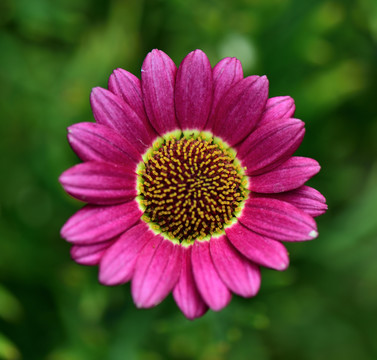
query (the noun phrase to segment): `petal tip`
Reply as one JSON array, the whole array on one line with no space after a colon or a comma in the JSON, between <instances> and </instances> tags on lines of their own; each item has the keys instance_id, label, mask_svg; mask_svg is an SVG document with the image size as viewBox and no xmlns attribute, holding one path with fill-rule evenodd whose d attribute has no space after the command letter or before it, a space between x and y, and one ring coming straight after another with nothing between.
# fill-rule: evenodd
<instances>
[{"instance_id":1,"label":"petal tip","mask_svg":"<svg viewBox=\"0 0 377 360\"><path fill-rule=\"evenodd\" d=\"M164 52L163 51L156 48L149 52L144 60L144 63L149 61L153 61L156 57L168 57L168 55ZM142 67L143 69L143 66Z\"/></svg>"},{"instance_id":2,"label":"petal tip","mask_svg":"<svg viewBox=\"0 0 377 360\"><path fill-rule=\"evenodd\" d=\"M66 239L67 237L67 235L66 224L60 229L59 233L61 238Z\"/></svg>"},{"instance_id":3,"label":"petal tip","mask_svg":"<svg viewBox=\"0 0 377 360\"><path fill-rule=\"evenodd\" d=\"M63 186L64 186L64 181L66 178L66 171L64 171L58 178L58 182Z\"/></svg>"},{"instance_id":4,"label":"petal tip","mask_svg":"<svg viewBox=\"0 0 377 360\"><path fill-rule=\"evenodd\" d=\"M257 81L261 82L262 84L262 86L267 86L268 88L269 82L269 81L266 75L263 75L262 77L261 75Z\"/></svg>"},{"instance_id":5,"label":"petal tip","mask_svg":"<svg viewBox=\"0 0 377 360\"><path fill-rule=\"evenodd\" d=\"M289 254L287 250L284 255L282 253L281 256L281 262L276 264L276 265L277 266L272 268L279 271L285 271L289 266L290 263Z\"/></svg>"},{"instance_id":6,"label":"petal tip","mask_svg":"<svg viewBox=\"0 0 377 360\"><path fill-rule=\"evenodd\" d=\"M96 95L97 93L101 93L106 89L101 88L103 87L97 86L92 88L90 96L91 96L91 97Z\"/></svg>"},{"instance_id":7,"label":"petal tip","mask_svg":"<svg viewBox=\"0 0 377 360\"><path fill-rule=\"evenodd\" d=\"M314 239L318 237L318 232L315 230L311 230L308 235L311 239Z\"/></svg>"}]
</instances>

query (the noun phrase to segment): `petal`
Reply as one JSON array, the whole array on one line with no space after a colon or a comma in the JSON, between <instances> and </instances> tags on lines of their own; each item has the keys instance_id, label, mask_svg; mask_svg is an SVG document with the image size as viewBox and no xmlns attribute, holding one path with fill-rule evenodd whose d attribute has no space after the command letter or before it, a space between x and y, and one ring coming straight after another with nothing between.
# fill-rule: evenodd
<instances>
[{"instance_id":1,"label":"petal","mask_svg":"<svg viewBox=\"0 0 377 360\"><path fill-rule=\"evenodd\" d=\"M324 196L318 191L313 188L304 185L297 189L286 192L275 194L268 195L266 194L258 194L257 196L263 197L267 196L283 201L285 201L304 211L306 213L314 217L319 216L325 213L327 209L326 200Z\"/></svg>"},{"instance_id":2,"label":"petal","mask_svg":"<svg viewBox=\"0 0 377 360\"><path fill-rule=\"evenodd\" d=\"M268 94L268 79L264 76L250 76L236 83L225 95L222 99L214 116L213 125L213 133L223 139L232 147L247 137L259 121L266 103Z\"/></svg>"},{"instance_id":3,"label":"petal","mask_svg":"<svg viewBox=\"0 0 377 360\"><path fill-rule=\"evenodd\" d=\"M207 311L208 307L204 302L197 289L193 275L192 263L191 258L191 254L192 246L187 247L182 247L182 262L179 280L175 286L173 292L173 296L178 306L186 317L191 320L200 317Z\"/></svg>"},{"instance_id":4,"label":"petal","mask_svg":"<svg viewBox=\"0 0 377 360\"><path fill-rule=\"evenodd\" d=\"M140 153L144 153L156 137L156 134L149 123L138 116L137 114L128 104L108 90L97 87L92 90L90 98L92 108L94 117L97 123L107 126L117 131L129 141Z\"/></svg>"},{"instance_id":5,"label":"petal","mask_svg":"<svg viewBox=\"0 0 377 360\"><path fill-rule=\"evenodd\" d=\"M141 160L140 154L125 138L115 131L103 125L95 123L91 123L79 123L68 127L68 140L72 148L79 157L84 161L100 161L118 163L130 169L134 169L136 164Z\"/></svg>"},{"instance_id":6,"label":"petal","mask_svg":"<svg viewBox=\"0 0 377 360\"><path fill-rule=\"evenodd\" d=\"M210 253L208 241L200 241L196 240L192 246L192 262L194 278L198 288L199 292L204 300L211 309L215 311L219 311L229 303L232 295L219 276L214 266Z\"/></svg>"},{"instance_id":7,"label":"petal","mask_svg":"<svg viewBox=\"0 0 377 360\"><path fill-rule=\"evenodd\" d=\"M313 218L301 210L286 202L269 198L249 198L245 205L241 215L238 219L241 223L253 231L262 235L270 237L277 240L286 241L296 241L311 240L317 237L318 233L316 223Z\"/></svg>"},{"instance_id":8,"label":"petal","mask_svg":"<svg viewBox=\"0 0 377 360\"><path fill-rule=\"evenodd\" d=\"M181 130L190 129L195 129L202 130L207 122L212 104L212 90L213 86L212 79L212 69L209 61L205 53L200 50L195 50L186 56L179 67L177 73L175 88L175 107L178 120Z\"/></svg>"},{"instance_id":9,"label":"petal","mask_svg":"<svg viewBox=\"0 0 377 360\"><path fill-rule=\"evenodd\" d=\"M128 71L119 68L114 70L109 79L108 86L109 90L120 98L129 105L136 114L144 121L146 121L146 115L143 103L141 88L141 83L139 79Z\"/></svg>"},{"instance_id":10,"label":"petal","mask_svg":"<svg viewBox=\"0 0 377 360\"><path fill-rule=\"evenodd\" d=\"M106 241L104 242L87 245L76 245L72 246L70 253L73 260L77 263L83 265L93 266L98 264L106 250L112 245L114 241Z\"/></svg>"},{"instance_id":11,"label":"petal","mask_svg":"<svg viewBox=\"0 0 377 360\"><path fill-rule=\"evenodd\" d=\"M88 205L77 212L67 221L61 230L61 236L71 243L83 244L90 244L102 242L120 234L135 224L143 214L139 209L136 201L131 201L124 204L111 206L98 206Z\"/></svg>"},{"instance_id":12,"label":"petal","mask_svg":"<svg viewBox=\"0 0 377 360\"><path fill-rule=\"evenodd\" d=\"M211 114L210 118L206 126L207 129L213 129L213 116L217 107L219 103L222 98L231 87L238 82L243 79L243 73L242 66L239 60L235 58L230 58L228 57L221 60L213 69L213 100Z\"/></svg>"},{"instance_id":13,"label":"petal","mask_svg":"<svg viewBox=\"0 0 377 360\"><path fill-rule=\"evenodd\" d=\"M97 162L86 162L74 166L66 171L60 176L59 180L66 192L78 199L87 202L95 204L114 204L124 202L135 198L137 194L136 187L136 174L123 167L109 163Z\"/></svg>"},{"instance_id":14,"label":"petal","mask_svg":"<svg viewBox=\"0 0 377 360\"><path fill-rule=\"evenodd\" d=\"M181 248L180 244L175 244L168 240L163 238L159 235L155 235L154 239L149 242L144 248L139 257L136 265L131 287L133 299L137 307L147 308L155 306L165 298L173 288L177 282L180 274L181 266Z\"/></svg>"},{"instance_id":15,"label":"petal","mask_svg":"<svg viewBox=\"0 0 377 360\"><path fill-rule=\"evenodd\" d=\"M258 266L252 263L238 252L229 242L225 235L218 238L212 238L210 242L210 252L216 269L220 277L229 289L233 292L244 297L254 297L259 290L261 281L260 271Z\"/></svg>"},{"instance_id":16,"label":"petal","mask_svg":"<svg viewBox=\"0 0 377 360\"><path fill-rule=\"evenodd\" d=\"M177 69L170 57L160 50L155 49L147 55L142 66L142 90L145 109L149 120L156 131L161 135L167 132L175 130L179 128L175 115L174 98L175 77Z\"/></svg>"},{"instance_id":17,"label":"petal","mask_svg":"<svg viewBox=\"0 0 377 360\"><path fill-rule=\"evenodd\" d=\"M277 120L266 123L258 128L253 132L241 143L237 152L237 157L241 159L243 164L247 169L247 173L251 175L256 175L259 171L263 173L285 161L297 150L303 139L305 131L304 127L305 125L301 120L295 119L287 119L283 120Z\"/></svg>"},{"instance_id":18,"label":"petal","mask_svg":"<svg viewBox=\"0 0 377 360\"><path fill-rule=\"evenodd\" d=\"M289 264L289 260L288 253L284 245L278 241L259 235L245 227L240 223L238 222L233 225L225 229L226 235L235 248L239 251L246 257L252 261L263 266L279 270L285 270Z\"/></svg>"},{"instance_id":19,"label":"petal","mask_svg":"<svg viewBox=\"0 0 377 360\"><path fill-rule=\"evenodd\" d=\"M320 171L320 167L317 161L313 159L302 157L292 157L272 170L261 175L253 176L250 177L249 186L249 190L262 193L279 193L295 189L301 186L312 177ZM245 173L249 174L247 168Z\"/></svg>"},{"instance_id":20,"label":"petal","mask_svg":"<svg viewBox=\"0 0 377 360\"><path fill-rule=\"evenodd\" d=\"M264 124L271 121L286 118L292 117L295 111L295 106L294 101L291 97L287 96L280 96L278 97L274 97L267 100L266 107L264 112L260 121L260 125Z\"/></svg>"},{"instance_id":21,"label":"petal","mask_svg":"<svg viewBox=\"0 0 377 360\"><path fill-rule=\"evenodd\" d=\"M104 254L100 263L99 272L99 280L102 284L109 285L117 285L127 282L132 278L138 256L146 244L151 241L155 234L149 229L147 224L141 221L133 227L120 236L116 241Z\"/></svg>"}]
</instances>

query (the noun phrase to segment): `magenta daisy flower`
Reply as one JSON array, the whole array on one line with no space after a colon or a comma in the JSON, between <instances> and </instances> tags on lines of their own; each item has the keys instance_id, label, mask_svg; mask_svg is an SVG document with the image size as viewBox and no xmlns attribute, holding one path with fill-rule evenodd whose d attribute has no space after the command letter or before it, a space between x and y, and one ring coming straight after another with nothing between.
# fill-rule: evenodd
<instances>
[{"instance_id":1,"label":"magenta daisy flower","mask_svg":"<svg viewBox=\"0 0 377 360\"><path fill-rule=\"evenodd\" d=\"M61 232L63 238L72 243L71 255L78 264L99 265L99 281L105 285L118 285L131 281L132 296L137 307L148 308L160 303L171 291L178 306L187 318L192 319L202 316L208 308L217 311L229 304L232 293L245 297L252 297L258 292L261 280L260 266L281 270L286 269L289 262L288 253L282 242L310 240L318 236L314 218L327 210L324 197L316 190L303 184L321 169L314 159L292 156L304 137L304 122L292 117L295 109L293 99L288 96L269 98L267 77L251 76L244 78L240 62L234 58L224 58L213 69L206 55L200 49L189 53L177 69L172 60L162 51L154 50L145 57L140 79L122 69L115 70L109 80L108 89L94 88L91 95L91 104L96 122L76 124L68 128L68 139L72 148L83 162L62 173L60 181L66 191L75 198L88 203L68 220Z\"/></svg>"}]
</instances>

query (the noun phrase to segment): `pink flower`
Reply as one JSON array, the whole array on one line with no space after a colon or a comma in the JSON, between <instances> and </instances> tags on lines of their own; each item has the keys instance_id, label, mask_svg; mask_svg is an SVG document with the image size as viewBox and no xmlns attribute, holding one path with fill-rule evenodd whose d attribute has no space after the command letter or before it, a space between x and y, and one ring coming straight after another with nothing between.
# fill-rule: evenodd
<instances>
[{"instance_id":1,"label":"pink flower","mask_svg":"<svg viewBox=\"0 0 377 360\"><path fill-rule=\"evenodd\" d=\"M78 264L99 265L99 281L106 285L118 285L131 281L132 296L137 307L147 308L157 305L172 291L175 301L186 317L192 319L202 316L208 308L217 311L229 304L231 293L250 298L258 292L261 280L259 266L280 270L288 268L288 253L282 242L310 240L318 236L314 218L327 210L324 197L316 190L303 184L321 169L314 159L292 156L304 137L304 122L292 117L295 109L293 99L288 96L269 98L267 77L251 76L244 78L240 62L234 58L225 58L212 68L206 55L200 49L189 53L178 68L166 54L154 49L144 61L140 80L126 70L116 69L110 77L108 89L94 88L91 95L91 104L96 122L76 124L68 128L68 139L72 148L83 161L61 174L60 181L67 193L88 204L71 217L61 230L62 237L73 244L71 255Z\"/></svg>"}]
</instances>

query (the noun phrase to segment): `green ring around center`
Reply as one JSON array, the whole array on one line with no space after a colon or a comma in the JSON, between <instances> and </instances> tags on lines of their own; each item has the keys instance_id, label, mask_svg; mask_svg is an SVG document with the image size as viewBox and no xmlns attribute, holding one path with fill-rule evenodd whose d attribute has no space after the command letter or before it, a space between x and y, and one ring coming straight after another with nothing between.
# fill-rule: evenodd
<instances>
[{"instance_id":1,"label":"green ring around center","mask_svg":"<svg viewBox=\"0 0 377 360\"><path fill-rule=\"evenodd\" d=\"M189 130L183 131L179 130L167 133L162 137L157 138L149 149L143 154L142 158L137 167L137 195L136 199L140 209L143 213L142 220L148 224L150 229L155 233L160 235L176 244L180 244L184 246L189 246L195 241L208 241L213 237L217 237L223 235L226 228L232 225L236 222L242 211L249 194L248 187L248 178L245 174L245 168L242 167L236 156L236 151L232 148L223 140L206 131ZM208 146L218 152L222 152L222 156L231 161L232 167L227 162L228 169L230 167L236 171L235 177L239 179L240 183L237 189L243 195L238 195L237 202L235 202L236 207L232 212L233 216L222 223L222 227L210 232L209 234L198 236L192 239L180 239L165 231L159 223L151 220L146 211L151 209L145 205L146 201L143 195L145 192L145 182L149 185L145 177L146 169L151 167L150 161L156 162L153 158L173 141L184 143L189 141L193 142L202 143L207 150ZM154 171L155 177L159 179L158 175ZM238 200L241 196L243 200ZM165 181L170 183L169 179ZM193 226L192 222L189 226ZM164 190L169 192L169 189Z\"/></svg>"}]
</instances>

